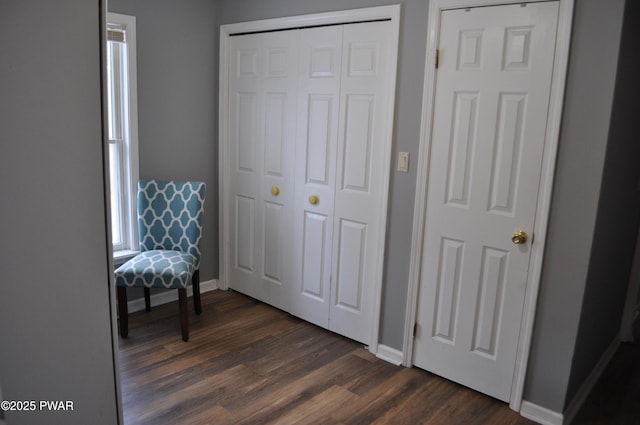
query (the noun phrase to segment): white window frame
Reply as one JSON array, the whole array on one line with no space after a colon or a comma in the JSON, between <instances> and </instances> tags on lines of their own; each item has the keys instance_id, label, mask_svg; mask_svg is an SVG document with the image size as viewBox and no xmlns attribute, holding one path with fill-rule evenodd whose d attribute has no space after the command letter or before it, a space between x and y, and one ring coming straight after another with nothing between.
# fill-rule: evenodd
<instances>
[{"instance_id":1,"label":"white window frame","mask_svg":"<svg viewBox=\"0 0 640 425\"><path fill-rule=\"evenodd\" d=\"M124 95L119 106L123 112L123 133L120 139L108 139L110 155L112 146L115 146L123 163L119 170L117 178L117 184L124 193L119 209L119 214L122 219L121 225L122 231L122 243L112 245L114 258L116 264L136 254L139 249L136 202L137 183L139 178L138 134L137 95L136 32L136 17L132 16L114 13L107 13L107 29L115 27L121 29L125 32L125 37L126 52L124 56L122 65L125 72L125 77L121 82L123 87ZM108 45L106 55L110 54Z\"/></svg>"}]
</instances>

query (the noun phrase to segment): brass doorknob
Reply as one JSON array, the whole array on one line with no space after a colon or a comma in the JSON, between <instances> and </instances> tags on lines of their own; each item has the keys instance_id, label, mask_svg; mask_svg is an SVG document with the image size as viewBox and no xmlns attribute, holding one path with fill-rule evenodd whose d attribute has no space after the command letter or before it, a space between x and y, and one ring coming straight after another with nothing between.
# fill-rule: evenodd
<instances>
[{"instance_id":1,"label":"brass doorknob","mask_svg":"<svg viewBox=\"0 0 640 425\"><path fill-rule=\"evenodd\" d=\"M314 205L318 204L319 200L318 196L314 195L310 195L308 199L310 204Z\"/></svg>"},{"instance_id":2,"label":"brass doorknob","mask_svg":"<svg viewBox=\"0 0 640 425\"><path fill-rule=\"evenodd\" d=\"M274 196L278 196L280 192L280 190L278 186L272 186L271 191L272 195Z\"/></svg>"},{"instance_id":3,"label":"brass doorknob","mask_svg":"<svg viewBox=\"0 0 640 425\"><path fill-rule=\"evenodd\" d=\"M528 236L526 232L522 230L518 230L513 234L512 238L512 242L515 244L524 244L527 240Z\"/></svg>"}]
</instances>

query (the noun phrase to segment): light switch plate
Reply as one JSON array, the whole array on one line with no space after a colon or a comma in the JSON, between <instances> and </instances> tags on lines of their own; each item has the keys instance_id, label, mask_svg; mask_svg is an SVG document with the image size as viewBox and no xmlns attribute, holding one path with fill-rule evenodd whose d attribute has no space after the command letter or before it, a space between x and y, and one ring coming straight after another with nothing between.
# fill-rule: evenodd
<instances>
[{"instance_id":1,"label":"light switch plate","mask_svg":"<svg viewBox=\"0 0 640 425\"><path fill-rule=\"evenodd\" d=\"M409 153L407 152L399 152L398 155L398 164L397 168L399 172L408 172L409 168Z\"/></svg>"}]
</instances>

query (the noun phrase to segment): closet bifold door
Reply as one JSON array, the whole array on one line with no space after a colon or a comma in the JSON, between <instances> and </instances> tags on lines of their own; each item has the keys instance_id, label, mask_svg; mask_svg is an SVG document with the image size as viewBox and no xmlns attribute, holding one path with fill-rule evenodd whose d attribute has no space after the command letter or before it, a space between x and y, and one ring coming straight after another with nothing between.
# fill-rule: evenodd
<instances>
[{"instance_id":1,"label":"closet bifold door","mask_svg":"<svg viewBox=\"0 0 640 425\"><path fill-rule=\"evenodd\" d=\"M235 36L231 40L229 78L229 196L224 206L230 219L230 287L308 321L369 345L373 332L377 282L383 257L387 183L392 101L391 21L378 21Z\"/></svg>"},{"instance_id":2,"label":"closet bifold door","mask_svg":"<svg viewBox=\"0 0 640 425\"><path fill-rule=\"evenodd\" d=\"M289 297L292 266L290 262L292 248L290 223L293 217L292 205L294 196L294 164L297 90L297 38L290 33L297 31L279 32L243 35L231 38L229 80L230 188L226 208L229 214L231 231L230 244L231 265L229 275L231 287L250 296L287 311L290 304Z\"/></svg>"},{"instance_id":3,"label":"closet bifold door","mask_svg":"<svg viewBox=\"0 0 640 425\"><path fill-rule=\"evenodd\" d=\"M343 31L340 106L336 167L335 202L333 216L332 276L329 329L340 334L367 344L371 343L375 297L376 268L383 261L382 254L385 241L382 233L386 212L384 204L385 178L390 171L386 158L389 145L386 140L391 124L388 120L390 104L391 52L391 21L344 25Z\"/></svg>"},{"instance_id":4,"label":"closet bifold door","mask_svg":"<svg viewBox=\"0 0 640 425\"><path fill-rule=\"evenodd\" d=\"M324 328L329 328L330 290L334 199L339 115L343 26L331 26L302 30L299 34L300 45L298 91L298 114L296 146L296 168L294 222L294 251L295 275L293 279L291 313Z\"/></svg>"}]
</instances>

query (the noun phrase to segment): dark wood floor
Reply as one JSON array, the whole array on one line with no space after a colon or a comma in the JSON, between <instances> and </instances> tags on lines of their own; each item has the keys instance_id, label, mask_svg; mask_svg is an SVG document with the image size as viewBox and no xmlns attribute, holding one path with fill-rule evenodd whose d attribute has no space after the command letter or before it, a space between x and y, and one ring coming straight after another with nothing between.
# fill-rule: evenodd
<instances>
[{"instance_id":1,"label":"dark wood floor","mask_svg":"<svg viewBox=\"0 0 640 425\"><path fill-rule=\"evenodd\" d=\"M120 339L119 355L125 424L397 424L532 424L503 403L416 368L397 367L374 357L360 344L319 328L233 291L213 291L202 295L203 311L201 316L190 313L191 340L185 344L180 338L176 302L157 307L149 313L139 312L130 315L128 339Z\"/></svg>"}]
</instances>

